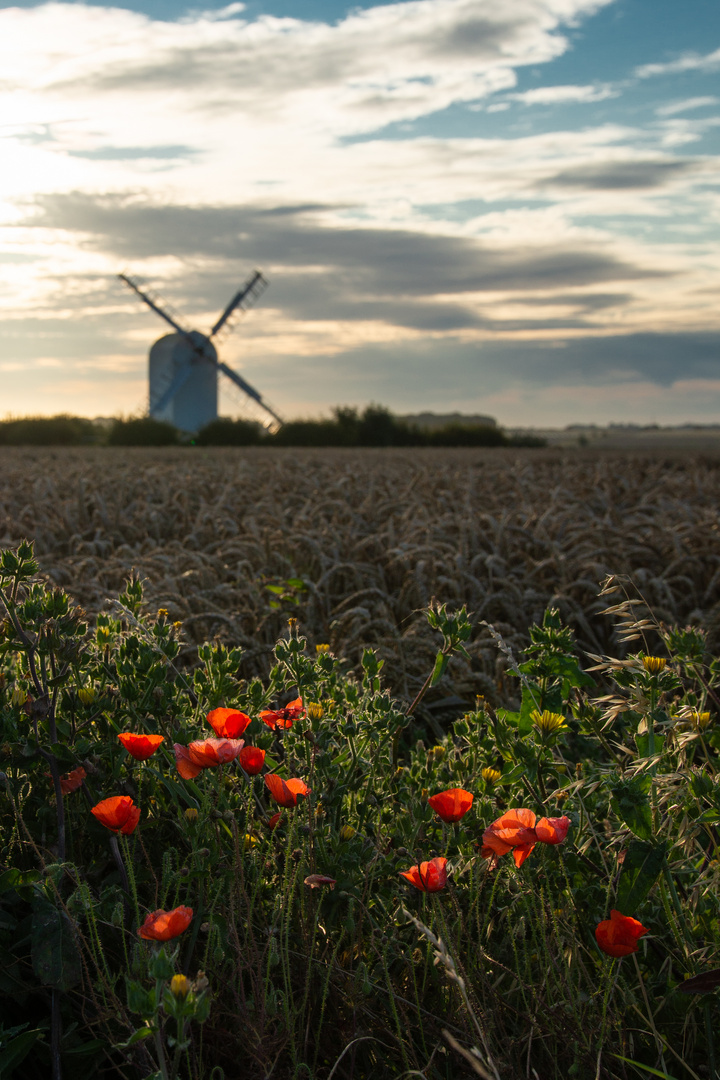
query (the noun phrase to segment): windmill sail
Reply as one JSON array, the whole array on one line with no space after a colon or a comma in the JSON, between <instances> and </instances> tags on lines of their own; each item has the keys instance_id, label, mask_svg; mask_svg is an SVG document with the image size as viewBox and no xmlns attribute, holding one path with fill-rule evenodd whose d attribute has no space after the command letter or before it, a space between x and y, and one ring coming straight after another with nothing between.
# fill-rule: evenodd
<instances>
[{"instance_id":1,"label":"windmill sail","mask_svg":"<svg viewBox=\"0 0 720 1080\"><path fill-rule=\"evenodd\" d=\"M281 425L282 420L249 383L219 359L213 340L223 328L229 329L229 321L235 311L244 310L257 300L267 286L266 280L257 269L225 308L208 335L184 327L177 316L156 296L124 273L117 276L175 331L156 341L150 352L150 379L149 410L151 417L167 420L183 430L193 432L217 418L217 376L220 371L271 417L274 424Z\"/></svg>"}]
</instances>

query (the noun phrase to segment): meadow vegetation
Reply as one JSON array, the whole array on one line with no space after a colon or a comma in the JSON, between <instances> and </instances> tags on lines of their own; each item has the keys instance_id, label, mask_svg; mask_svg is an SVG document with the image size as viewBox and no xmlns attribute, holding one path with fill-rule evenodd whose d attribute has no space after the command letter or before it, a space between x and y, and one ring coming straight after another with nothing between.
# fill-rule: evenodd
<instances>
[{"instance_id":1,"label":"meadow vegetation","mask_svg":"<svg viewBox=\"0 0 720 1080\"><path fill-rule=\"evenodd\" d=\"M35 1078L365 1078L390 1076L528 1078L718 1077L720 823L718 662L713 641L720 561L717 527L718 471L714 459L629 459L532 451L273 451L251 448L204 451L71 450L2 451L0 566L0 906L1 1074Z\"/></svg>"},{"instance_id":2,"label":"meadow vegetation","mask_svg":"<svg viewBox=\"0 0 720 1080\"><path fill-rule=\"evenodd\" d=\"M631 651L621 660L599 656L583 671L571 632L550 608L518 659L494 627L488 628L518 685L519 709L495 708L482 697L436 741L418 736L417 707L473 633L467 614L434 604L424 613L438 648L424 684L412 702L399 701L383 683L378 655L365 648L359 678L322 642L311 648L294 618L276 645L268 679L238 677L240 650L201 644L194 668L178 666L182 626L143 605L142 585L134 576L108 610L89 621L61 589L40 582L30 543L0 555L3 799L0 946L5 1004L0 1062L4 1075L140 1078L450 1076L717 1077L719 896L718 663L707 655L701 630L663 627L623 580L606 580L602 599Z\"/></svg>"}]
</instances>

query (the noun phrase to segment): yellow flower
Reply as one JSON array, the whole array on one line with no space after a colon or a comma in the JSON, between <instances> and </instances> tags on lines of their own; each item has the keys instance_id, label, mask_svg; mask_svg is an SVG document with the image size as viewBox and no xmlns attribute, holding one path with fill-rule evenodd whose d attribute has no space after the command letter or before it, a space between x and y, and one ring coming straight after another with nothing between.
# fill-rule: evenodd
<instances>
[{"instance_id":1,"label":"yellow flower","mask_svg":"<svg viewBox=\"0 0 720 1080\"><path fill-rule=\"evenodd\" d=\"M163 618L167 619L169 615L168 609L163 608L159 608L157 615L158 619Z\"/></svg>"},{"instance_id":2,"label":"yellow flower","mask_svg":"<svg viewBox=\"0 0 720 1080\"><path fill-rule=\"evenodd\" d=\"M705 711L701 712L695 710L692 715L692 722L694 730L703 731L711 724L712 720L710 712Z\"/></svg>"},{"instance_id":3,"label":"yellow flower","mask_svg":"<svg viewBox=\"0 0 720 1080\"><path fill-rule=\"evenodd\" d=\"M249 833L246 833L244 839L244 850L249 850L257 845L258 841L256 837Z\"/></svg>"},{"instance_id":4,"label":"yellow flower","mask_svg":"<svg viewBox=\"0 0 720 1080\"><path fill-rule=\"evenodd\" d=\"M535 726L542 736L548 736L567 729L565 717L560 714L545 710L541 712L534 710L531 714Z\"/></svg>"},{"instance_id":5,"label":"yellow flower","mask_svg":"<svg viewBox=\"0 0 720 1080\"><path fill-rule=\"evenodd\" d=\"M182 974L176 974L171 978L170 988L173 995L177 998L185 998L187 995L191 987L190 982L186 976Z\"/></svg>"},{"instance_id":6,"label":"yellow flower","mask_svg":"<svg viewBox=\"0 0 720 1080\"><path fill-rule=\"evenodd\" d=\"M198 817L198 810L193 807L188 807L185 811L185 818L189 823L193 823L197 821Z\"/></svg>"},{"instance_id":7,"label":"yellow flower","mask_svg":"<svg viewBox=\"0 0 720 1080\"><path fill-rule=\"evenodd\" d=\"M341 841L348 841L353 838L356 834L356 830L351 826L346 824L341 827L339 834Z\"/></svg>"},{"instance_id":8,"label":"yellow flower","mask_svg":"<svg viewBox=\"0 0 720 1080\"><path fill-rule=\"evenodd\" d=\"M27 699L27 693L22 687L16 686L13 690L11 697L11 703L15 706L22 706Z\"/></svg>"},{"instance_id":9,"label":"yellow flower","mask_svg":"<svg viewBox=\"0 0 720 1080\"><path fill-rule=\"evenodd\" d=\"M324 715L324 710L322 705L316 702L309 702L306 707L307 715L310 720L320 720Z\"/></svg>"},{"instance_id":10,"label":"yellow flower","mask_svg":"<svg viewBox=\"0 0 720 1080\"><path fill-rule=\"evenodd\" d=\"M435 760L436 761L442 761L446 754L446 750L445 746L441 745L437 745L432 748L431 753Z\"/></svg>"},{"instance_id":11,"label":"yellow flower","mask_svg":"<svg viewBox=\"0 0 720 1080\"><path fill-rule=\"evenodd\" d=\"M328 654L330 651L330 645L326 643L315 644L316 653L318 656Z\"/></svg>"},{"instance_id":12,"label":"yellow flower","mask_svg":"<svg viewBox=\"0 0 720 1080\"><path fill-rule=\"evenodd\" d=\"M664 657L646 656L642 660L645 671L651 674L659 674L665 669L667 661Z\"/></svg>"},{"instance_id":13,"label":"yellow flower","mask_svg":"<svg viewBox=\"0 0 720 1080\"><path fill-rule=\"evenodd\" d=\"M482 769L481 776L486 783L490 785L497 783L501 780L502 775L500 771L491 767L486 767Z\"/></svg>"},{"instance_id":14,"label":"yellow flower","mask_svg":"<svg viewBox=\"0 0 720 1080\"><path fill-rule=\"evenodd\" d=\"M83 705L87 705L92 704L95 698L95 691L93 687L81 687L78 691L78 696Z\"/></svg>"}]
</instances>

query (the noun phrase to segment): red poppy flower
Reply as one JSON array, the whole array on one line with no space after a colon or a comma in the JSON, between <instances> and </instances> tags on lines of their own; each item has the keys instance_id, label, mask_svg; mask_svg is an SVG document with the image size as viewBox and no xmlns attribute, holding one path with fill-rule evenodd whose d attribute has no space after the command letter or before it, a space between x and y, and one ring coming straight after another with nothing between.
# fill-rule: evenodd
<instances>
[{"instance_id":1,"label":"red poppy flower","mask_svg":"<svg viewBox=\"0 0 720 1080\"><path fill-rule=\"evenodd\" d=\"M227 708L218 708L208 713L207 720L216 733L217 737L235 739L239 737L251 722L251 717L242 712Z\"/></svg>"},{"instance_id":2,"label":"red poppy flower","mask_svg":"<svg viewBox=\"0 0 720 1080\"><path fill-rule=\"evenodd\" d=\"M251 746L244 746L237 758L239 764L248 775L257 775L263 768L265 756L265 751L259 748Z\"/></svg>"},{"instance_id":3,"label":"red poppy flower","mask_svg":"<svg viewBox=\"0 0 720 1080\"><path fill-rule=\"evenodd\" d=\"M486 829L483 836L482 856L499 858L513 848L513 859L519 868L532 851L537 842L552 844L559 844L565 839L570 823L567 817L551 819L547 818L536 819L536 815L530 810L522 808L509 810Z\"/></svg>"},{"instance_id":4,"label":"red poppy flower","mask_svg":"<svg viewBox=\"0 0 720 1080\"><path fill-rule=\"evenodd\" d=\"M302 697L299 697L280 710L264 710L260 712L260 719L272 729L279 728L291 728L294 720L298 719L304 712Z\"/></svg>"},{"instance_id":5,"label":"red poppy flower","mask_svg":"<svg viewBox=\"0 0 720 1080\"><path fill-rule=\"evenodd\" d=\"M473 794L461 788L452 788L439 793L428 798L428 803L443 821L447 823L454 823L460 820L471 807L473 800Z\"/></svg>"},{"instance_id":6,"label":"red poppy flower","mask_svg":"<svg viewBox=\"0 0 720 1080\"><path fill-rule=\"evenodd\" d=\"M304 884L308 886L312 889L321 887L322 886L328 886L332 890L336 884L336 880L328 876L316 874L311 874L304 879Z\"/></svg>"},{"instance_id":7,"label":"red poppy flower","mask_svg":"<svg viewBox=\"0 0 720 1080\"><path fill-rule=\"evenodd\" d=\"M63 795L71 793L77 790L81 785L83 780L87 775L85 769L81 766L60 777L60 783L61 791Z\"/></svg>"},{"instance_id":8,"label":"red poppy flower","mask_svg":"<svg viewBox=\"0 0 720 1080\"><path fill-rule=\"evenodd\" d=\"M565 840L570 824L570 820L565 816L558 818L542 818L537 821L535 826L535 830L538 840L543 843L554 845L560 844Z\"/></svg>"},{"instance_id":9,"label":"red poppy flower","mask_svg":"<svg viewBox=\"0 0 720 1080\"><path fill-rule=\"evenodd\" d=\"M145 940L166 941L176 938L188 928L193 917L193 909L186 906L180 906L170 911L159 909L147 915L143 924L137 931L139 936Z\"/></svg>"},{"instance_id":10,"label":"red poppy flower","mask_svg":"<svg viewBox=\"0 0 720 1080\"><path fill-rule=\"evenodd\" d=\"M202 741L193 741L186 748L180 744L174 744L174 748L177 768L181 776L186 779L191 779L197 776L203 768L215 767L233 760L238 756L244 745L244 740L210 738Z\"/></svg>"},{"instance_id":11,"label":"red poppy flower","mask_svg":"<svg viewBox=\"0 0 720 1080\"><path fill-rule=\"evenodd\" d=\"M293 778L286 781L275 774L267 774L264 779L270 793L275 802L282 807L291 807L297 805L297 795L308 795L311 791L302 779Z\"/></svg>"},{"instance_id":12,"label":"red poppy flower","mask_svg":"<svg viewBox=\"0 0 720 1080\"><path fill-rule=\"evenodd\" d=\"M133 758L139 761L143 761L152 756L164 740L163 736L159 735L135 734L126 732L118 734L118 737L123 746Z\"/></svg>"},{"instance_id":13,"label":"red poppy flower","mask_svg":"<svg viewBox=\"0 0 720 1080\"><path fill-rule=\"evenodd\" d=\"M428 892L434 892L442 890L447 885L447 876L446 867L447 859L443 857L436 857L431 860L412 867L407 871L400 872L411 884L421 891Z\"/></svg>"},{"instance_id":14,"label":"red poppy flower","mask_svg":"<svg viewBox=\"0 0 720 1080\"><path fill-rule=\"evenodd\" d=\"M637 919L621 914L618 910L612 909L610 920L605 920L599 923L595 931L596 939L601 950L611 957L621 957L629 955L638 951L638 939L649 931Z\"/></svg>"},{"instance_id":15,"label":"red poppy flower","mask_svg":"<svg viewBox=\"0 0 720 1080\"><path fill-rule=\"evenodd\" d=\"M91 808L91 812L102 824L115 833L119 832L126 835L131 834L137 826L140 816L140 808L134 805L132 798L128 796L115 796L101 801L95 807Z\"/></svg>"}]
</instances>

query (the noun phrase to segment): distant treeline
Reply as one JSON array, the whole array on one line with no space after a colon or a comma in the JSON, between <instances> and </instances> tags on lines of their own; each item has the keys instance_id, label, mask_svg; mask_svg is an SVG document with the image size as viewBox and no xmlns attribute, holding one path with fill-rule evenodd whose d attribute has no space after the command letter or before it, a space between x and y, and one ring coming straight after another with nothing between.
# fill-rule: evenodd
<instances>
[{"instance_id":1,"label":"distant treeline","mask_svg":"<svg viewBox=\"0 0 720 1080\"><path fill-rule=\"evenodd\" d=\"M456 423L430 430L410 425L380 406L369 406L361 412L354 408L338 406L329 419L290 421L271 434L254 422L240 419L218 418L199 431L193 438L170 424L148 417L115 420L109 423L64 415L0 421L0 446L100 445L117 446L161 446L184 445L211 446L397 447L542 446L545 440L530 436L509 438L498 426Z\"/></svg>"}]
</instances>

